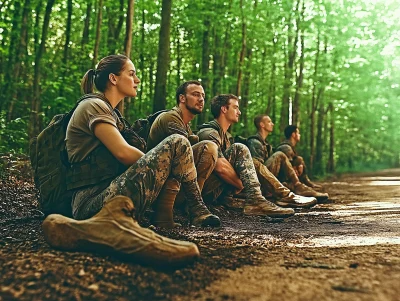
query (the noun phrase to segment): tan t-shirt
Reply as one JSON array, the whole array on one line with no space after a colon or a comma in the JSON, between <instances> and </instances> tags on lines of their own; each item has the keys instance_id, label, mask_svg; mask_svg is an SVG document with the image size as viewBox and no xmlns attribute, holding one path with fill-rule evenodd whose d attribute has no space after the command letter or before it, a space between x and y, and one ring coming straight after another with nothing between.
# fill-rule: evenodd
<instances>
[{"instance_id":1,"label":"tan t-shirt","mask_svg":"<svg viewBox=\"0 0 400 301\"><path fill-rule=\"evenodd\" d=\"M103 143L94 135L94 125L100 122L109 123L117 128L117 122L118 118L112 107L104 101L98 98L89 98L82 101L75 110L67 127L66 136L66 145L69 161L72 163L79 162L83 160L97 147Z\"/></svg>"}]
</instances>

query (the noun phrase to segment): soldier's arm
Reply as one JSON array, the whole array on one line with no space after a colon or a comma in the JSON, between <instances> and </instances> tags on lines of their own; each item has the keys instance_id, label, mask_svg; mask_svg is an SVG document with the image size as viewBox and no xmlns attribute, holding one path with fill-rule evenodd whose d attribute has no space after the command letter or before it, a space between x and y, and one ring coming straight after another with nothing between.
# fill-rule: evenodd
<instances>
[{"instance_id":1,"label":"soldier's arm","mask_svg":"<svg viewBox=\"0 0 400 301\"><path fill-rule=\"evenodd\" d=\"M221 147L221 138L216 130L210 129L211 130L201 131L198 134L200 141L207 140L212 141L217 144L218 148L218 157L214 171L222 180L229 184L233 186L239 191L240 191L244 188L243 184L237 174L233 167L229 162L224 156Z\"/></svg>"},{"instance_id":2,"label":"soldier's arm","mask_svg":"<svg viewBox=\"0 0 400 301\"><path fill-rule=\"evenodd\" d=\"M253 159L256 159L263 163L267 159L265 158L264 157L263 150L263 146L259 140L255 139L249 139L247 142L248 147L250 151L251 155Z\"/></svg>"},{"instance_id":3,"label":"soldier's arm","mask_svg":"<svg viewBox=\"0 0 400 301\"><path fill-rule=\"evenodd\" d=\"M238 190L237 193L241 191L244 187L242 182L238 176L232 165L223 157L224 158L218 158L216 164L214 171L222 180L229 184L233 186Z\"/></svg>"},{"instance_id":4,"label":"soldier's arm","mask_svg":"<svg viewBox=\"0 0 400 301\"><path fill-rule=\"evenodd\" d=\"M116 127L108 123L96 123L94 126L94 134L106 147L114 156L115 158L123 164L128 166L134 164L138 160L144 155L141 151L134 147L128 144L122 136Z\"/></svg>"}]
</instances>

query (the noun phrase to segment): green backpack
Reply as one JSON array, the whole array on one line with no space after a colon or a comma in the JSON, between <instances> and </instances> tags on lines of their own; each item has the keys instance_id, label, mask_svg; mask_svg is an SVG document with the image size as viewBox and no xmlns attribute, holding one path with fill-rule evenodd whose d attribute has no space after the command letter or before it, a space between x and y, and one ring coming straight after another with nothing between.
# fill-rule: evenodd
<instances>
[{"instance_id":1,"label":"green backpack","mask_svg":"<svg viewBox=\"0 0 400 301\"><path fill-rule=\"evenodd\" d=\"M30 159L34 175L34 182L40 193L39 202L41 209L45 214L57 213L67 216L72 216L72 211L71 204L73 191L67 190L66 178L69 166L65 143L66 131L70 118L80 102L88 98L96 97L108 101L100 94L87 94L80 98L73 109L67 113L54 116L47 126L38 136L31 139L30 144Z\"/></svg>"}]
</instances>

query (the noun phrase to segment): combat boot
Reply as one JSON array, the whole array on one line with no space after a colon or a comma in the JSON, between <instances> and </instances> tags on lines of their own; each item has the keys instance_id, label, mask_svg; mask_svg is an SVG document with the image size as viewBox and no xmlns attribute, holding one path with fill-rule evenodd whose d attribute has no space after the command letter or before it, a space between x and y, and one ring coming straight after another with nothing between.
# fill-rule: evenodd
<instances>
[{"instance_id":1,"label":"combat boot","mask_svg":"<svg viewBox=\"0 0 400 301\"><path fill-rule=\"evenodd\" d=\"M208 226L213 227L219 227L221 223L219 217L211 213L206 206L201 196L198 182L195 180L190 181L182 183L182 188L185 194L186 200L186 209L189 214L191 222L191 225L204 227Z\"/></svg>"},{"instance_id":2,"label":"combat boot","mask_svg":"<svg viewBox=\"0 0 400 301\"><path fill-rule=\"evenodd\" d=\"M308 197L297 195L292 192L290 192L287 196L280 199L276 200L276 204L282 207L301 208L309 208L313 206L317 203L317 199L314 197Z\"/></svg>"},{"instance_id":3,"label":"combat boot","mask_svg":"<svg viewBox=\"0 0 400 301\"><path fill-rule=\"evenodd\" d=\"M311 197L315 197L318 201L319 202L327 200L329 197L330 196L326 193L317 192L311 188L300 182L299 182L294 185L294 190L293 188L294 193L302 196Z\"/></svg>"},{"instance_id":4,"label":"combat boot","mask_svg":"<svg viewBox=\"0 0 400 301\"><path fill-rule=\"evenodd\" d=\"M261 199L256 201L254 201L248 202L244 207L243 211L245 215L249 215L266 216L273 218L286 218L294 215L294 210L290 208L284 208L280 207L264 198Z\"/></svg>"},{"instance_id":5,"label":"combat boot","mask_svg":"<svg viewBox=\"0 0 400 301\"><path fill-rule=\"evenodd\" d=\"M155 226L169 229L179 227L183 225L174 222L173 217L173 209L176 197L179 192L180 188L180 183L174 178L168 178L164 184L153 206L154 210L154 214L152 217L152 222Z\"/></svg>"},{"instance_id":6,"label":"combat boot","mask_svg":"<svg viewBox=\"0 0 400 301\"><path fill-rule=\"evenodd\" d=\"M157 234L151 230L140 227L136 220L133 218L135 209L131 200L124 196L116 196L105 203L104 207L94 216L86 220L79 221L56 214L49 215L44 221L42 225L45 239L52 247L63 250L70 251L92 251L113 254L126 259L157 266L161 265L166 266L178 265L190 262L199 256L199 252L197 247L194 243L170 239Z\"/></svg>"}]
</instances>

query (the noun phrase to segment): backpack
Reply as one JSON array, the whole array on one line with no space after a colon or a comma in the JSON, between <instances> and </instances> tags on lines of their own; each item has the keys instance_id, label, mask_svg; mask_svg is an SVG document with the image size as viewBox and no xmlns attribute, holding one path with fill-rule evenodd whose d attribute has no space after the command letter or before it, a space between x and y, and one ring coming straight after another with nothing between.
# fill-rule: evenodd
<instances>
[{"instance_id":1,"label":"backpack","mask_svg":"<svg viewBox=\"0 0 400 301\"><path fill-rule=\"evenodd\" d=\"M150 131L152 125L157 117L162 113L170 111L170 110L165 109L167 110L161 110L150 115L143 119L139 119L134 122L131 128L136 133L143 139L147 141Z\"/></svg>"},{"instance_id":2,"label":"backpack","mask_svg":"<svg viewBox=\"0 0 400 301\"><path fill-rule=\"evenodd\" d=\"M72 110L67 113L55 115L47 126L38 136L31 139L29 149L31 165L33 170L35 184L40 193L39 198L39 204L42 211L46 214L56 213L68 216L72 216L72 210L71 205L73 190L67 190L67 186L66 182L69 165L65 140L67 127L73 113L80 102L88 98L96 97L107 101L102 94L87 94L80 98Z\"/></svg>"}]
</instances>

